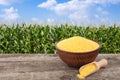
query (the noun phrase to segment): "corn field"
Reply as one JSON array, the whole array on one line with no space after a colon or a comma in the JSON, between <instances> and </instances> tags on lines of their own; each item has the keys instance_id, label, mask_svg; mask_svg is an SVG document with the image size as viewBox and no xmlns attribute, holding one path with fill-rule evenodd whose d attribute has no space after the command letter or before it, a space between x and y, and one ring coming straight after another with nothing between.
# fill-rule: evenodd
<instances>
[{"instance_id":1,"label":"corn field","mask_svg":"<svg viewBox=\"0 0 120 80\"><path fill-rule=\"evenodd\" d=\"M120 53L120 26L115 25L107 27L104 25L99 26L101 27L93 27L87 26L87 27L71 25L66 25L68 24L62 25L51 26L49 25L41 25L33 24L35 25L29 24L31 25L21 24L14 24L10 26L6 25L0 25L0 52L1 54L6 53L15 54L20 53L24 54L35 53L45 53L49 54L51 53L55 53L55 43L59 41L60 40L74 36L80 36L85 37L89 39L97 41L101 46L100 54L101 53Z\"/></svg>"}]
</instances>

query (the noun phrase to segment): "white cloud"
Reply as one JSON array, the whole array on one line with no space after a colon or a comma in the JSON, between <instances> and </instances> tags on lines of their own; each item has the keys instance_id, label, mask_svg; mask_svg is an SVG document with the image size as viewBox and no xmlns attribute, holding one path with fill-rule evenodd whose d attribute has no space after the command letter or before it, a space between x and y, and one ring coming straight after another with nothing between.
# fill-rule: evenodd
<instances>
[{"instance_id":1,"label":"white cloud","mask_svg":"<svg viewBox=\"0 0 120 80\"><path fill-rule=\"evenodd\" d=\"M50 8L56 4L57 4L56 0L46 0L48 1L44 2L43 3L38 5L38 7L43 8Z\"/></svg>"},{"instance_id":2,"label":"white cloud","mask_svg":"<svg viewBox=\"0 0 120 80\"><path fill-rule=\"evenodd\" d=\"M11 7L7 9L3 9L3 12L5 13L1 14L0 13L0 17L4 20L7 21L12 20L13 21L19 18L18 10L13 7Z\"/></svg>"},{"instance_id":3,"label":"white cloud","mask_svg":"<svg viewBox=\"0 0 120 80\"><path fill-rule=\"evenodd\" d=\"M59 4L55 1L57 0L47 0L47 1L42 3L37 6L41 8L46 8L54 11L58 14L63 14L64 13L78 8L79 9L78 7L79 3L78 5L78 0L72 0L68 2L64 3L59 3ZM74 4L74 5L73 6L73 4ZM52 8L51 9L51 7L52 7Z\"/></svg>"},{"instance_id":4,"label":"white cloud","mask_svg":"<svg viewBox=\"0 0 120 80\"><path fill-rule=\"evenodd\" d=\"M71 1L63 3L61 3L57 4L54 8L54 11L58 14L66 14L72 11L74 11L78 10L84 6L85 5L80 5L79 1L77 0L71 0ZM79 7L80 6L82 7Z\"/></svg>"},{"instance_id":5,"label":"white cloud","mask_svg":"<svg viewBox=\"0 0 120 80\"><path fill-rule=\"evenodd\" d=\"M94 4L115 4L120 3L120 0L83 0L86 1L89 3Z\"/></svg>"},{"instance_id":6,"label":"white cloud","mask_svg":"<svg viewBox=\"0 0 120 80\"><path fill-rule=\"evenodd\" d=\"M58 14L62 14L68 12L69 11L73 11L87 8L91 6L91 5L98 4L109 4L120 3L120 0L70 0L67 2L61 3L57 3L57 1L55 0L47 0L47 1L42 3L37 6L41 8L46 8L54 11ZM53 7L52 9L50 8Z\"/></svg>"},{"instance_id":7,"label":"white cloud","mask_svg":"<svg viewBox=\"0 0 120 80\"><path fill-rule=\"evenodd\" d=\"M120 3L120 0L110 0L110 3L115 4Z\"/></svg>"},{"instance_id":8,"label":"white cloud","mask_svg":"<svg viewBox=\"0 0 120 80\"><path fill-rule=\"evenodd\" d=\"M82 11L83 12L87 12L84 10L88 9L86 8L89 7L89 3L86 3L88 2L81 0L83 1L79 0L71 0L67 2L62 3L58 3L54 0L52 0L51 0L51 4L50 5L50 0L46 0L48 1L42 3L38 5L40 8L46 8L51 10L55 12L56 14L61 15L67 15L68 13L68 17L71 19L73 19L72 15L73 16L76 16L77 13L77 17L78 15L80 20L80 16L82 17L82 15L80 15ZM52 10L50 6L52 5ZM84 18L86 16L84 13ZM54 1L54 5L53 6L53 1ZM80 13L80 14L78 13L79 11ZM49 1L49 5L48 3Z\"/></svg>"},{"instance_id":9,"label":"white cloud","mask_svg":"<svg viewBox=\"0 0 120 80\"><path fill-rule=\"evenodd\" d=\"M93 19L94 22L94 18L100 19L102 19L98 21L102 21L107 20L105 19L103 20L104 16L106 18L107 15L109 15L109 12L108 11L103 9L100 7L96 8L98 7L93 7L97 4L98 4L102 6L103 5L107 5L120 3L120 0L70 0L66 2L62 3L57 3L57 1L55 0L47 0L47 1L42 3L37 6L41 8L45 8L52 11L53 11L58 15L64 15L68 17L70 21L75 20L73 21L78 21L79 23L82 22L89 22ZM93 8L97 13L99 12L99 14L98 14L94 13L94 14L89 10ZM109 19L107 17L108 21Z\"/></svg>"},{"instance_id":10,"label":"white cloud","mask_svg":"<svg viewBox=\"0 0 120 80\"><path fill-rule=\"evenodd\" d=\"M9 5L13 3L20 2L22 0L0 0L0 5Z\"/></svg>"}]
</instances>

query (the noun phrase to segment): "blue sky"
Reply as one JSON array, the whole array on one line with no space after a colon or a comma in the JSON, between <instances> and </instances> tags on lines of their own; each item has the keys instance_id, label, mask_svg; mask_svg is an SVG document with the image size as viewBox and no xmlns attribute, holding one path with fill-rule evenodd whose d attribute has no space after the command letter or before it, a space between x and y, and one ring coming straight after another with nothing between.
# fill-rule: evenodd
<instances>
[{"instance_id":1,"label":"blue sky","mask_svg":"<svg viewBox=\"0 0 120 80\"><path fill-rule=\"evenodd\" d=\"M120 24L120 0L0 0L0 23L15 22L19 23L22 22L30 23L49 24L59 24L63 23L76 24L81 24L85 25L94 24L111 24L115 23Z\"/></svg>"}]
</instances>

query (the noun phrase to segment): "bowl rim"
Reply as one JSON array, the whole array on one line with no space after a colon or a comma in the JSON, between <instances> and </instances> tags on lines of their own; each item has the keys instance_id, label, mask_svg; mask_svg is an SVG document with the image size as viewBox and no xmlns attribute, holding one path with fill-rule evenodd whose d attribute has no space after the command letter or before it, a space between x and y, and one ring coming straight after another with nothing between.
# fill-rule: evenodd
<instances>
[{"instance_id":1,"label":"bowl rim","mask_svg":"<svg viewBox=\"0 0 120 80\"><path fill-rule=\"evenodd\" d=\"M91 51L83 52L73 52L62 50L57 47L57 44L63 40L61 40L55 43L55 45L56 49L66 53L74 54L72 53L79 54L87 54L93 52L97 50L100 50L101 48L101 47L100 43L99 43L94 40L90 40L93 41L99 45L100 46L96 49Z\"/></svg>"}]
</instances>

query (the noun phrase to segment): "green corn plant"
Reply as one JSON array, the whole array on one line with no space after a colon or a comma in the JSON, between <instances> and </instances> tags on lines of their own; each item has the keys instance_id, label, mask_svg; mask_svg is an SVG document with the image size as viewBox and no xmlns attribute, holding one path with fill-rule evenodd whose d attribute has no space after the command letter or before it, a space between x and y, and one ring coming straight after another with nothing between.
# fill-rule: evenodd
<instances>
[{"instance_id":1,"label":"green corn plant","mask_svg":"<svg viewBox=\"0 0 120 80\"><path fill-rule=\"evenodd\" d=\"M97 25L96 27L90 26L80 26L64 24L52 26L48 25L42 25L34 24L35 25L30 24L28 25L24 23L22 24L14 24L10 26L8 25L0 25L0 51L1 55L3 53L17 54L18 53L26 54L33 53L37 54L38 53L54 53L56 52L55 45L58 41L74 36L80 36L93 40L97 41L101 46L100 54L101 53L120 53L120 26L118 26L115 24L112 26L108 26L102 25L98 27Z\"/></svg>"}]
</instances>

